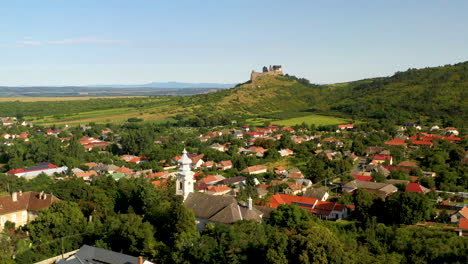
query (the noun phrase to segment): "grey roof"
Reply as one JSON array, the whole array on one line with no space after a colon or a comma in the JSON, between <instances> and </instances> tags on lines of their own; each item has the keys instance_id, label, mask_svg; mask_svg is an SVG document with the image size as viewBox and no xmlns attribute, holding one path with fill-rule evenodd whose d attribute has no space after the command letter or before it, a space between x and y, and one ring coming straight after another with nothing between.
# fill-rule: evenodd
<instances>
[{"instance_id":1,"label":"grey roof","mask_svg":"<svg viewBox=\"0 0 468 264\"><path fill-rule=\"evenodd\" d=\"M246 180L246 178L242 176L234 176L236 177L227 178L219 182L219 184L223 184L226 185L238 183Z\"/></svg>"},{"instance_id":2,"label":"grey roof","mask_svg":"<svg viewBox=\"0 0 468 264\"><path fill-rule=\"evenodd\" d=\"M240 206L236 199L231 196L219 196L202 193L190 193L185 202L185 206L189 209L193 210L197 218L202 218L210 220L208 221L230 224L242 220L251 220L261 222L262 217L264 214L262 211L257 209L259 207L255 207L251 210L249 210L244 206Z\"/></svg>"},{"instance_id":3,"label":"grey roof","mask_svg":"<svg viewBox=\"0 0 468 264\"><path fill-rule=\"evenodd\" d=\"M398 190L394 185L386 183L370 182L357 180L353 180L345 184L343 187L353 189L362 188L370 190L376 190L381 191L388 195L389 194L397 191Z\"/></svg>"},{"instance_id":4,"label":"grey roof","mask_svg":"<svg viewBox=\"0 0 468 264\"><path fill-rule=\"evenodd\" d=\"M236 203L231 203L219 212L213 216L209 218L210 221L224 223L228 224L231 223L242 220L242 216L239 205Z\"/></svg>"},{"instance_id":5,"label":"grey roof","mask_svg":"<svg viewBox=\"0 0 468 264\"><path fill-rule=\"evenodd\" d=\"M185 206L189 209L193 210L196 216L202 218L208 219L215 215L229 205L233 203L237 203L236 199L231 196L216 196L193 192L195 193L190 193L185 201Z\"/></svg>"},{"instance_id":6,"label":"grey roof","mask_svg":"<svg viewBox=\"0 0 468 264\"><path fill-rule=\"evenodd\" d=\"M104 249L85 245L83 245L76 254L64 260L59 261L58 263L65 264L107 264L138 264L138 257L135 257L128 255Z\"/></svg>"},{"instance_id":7,"label":"grey roof","mask_svg":"<svg viewBox=\"0 0 468 264\"><path fill-rule=\"evenodd\" d=\"M311 188L307 189L305 193L304 194L305 197L316 198L320 200L323 199L323 198L328 191L328 188L326 187L320 187L318 188Z\"/></svg>"}]
</instances>

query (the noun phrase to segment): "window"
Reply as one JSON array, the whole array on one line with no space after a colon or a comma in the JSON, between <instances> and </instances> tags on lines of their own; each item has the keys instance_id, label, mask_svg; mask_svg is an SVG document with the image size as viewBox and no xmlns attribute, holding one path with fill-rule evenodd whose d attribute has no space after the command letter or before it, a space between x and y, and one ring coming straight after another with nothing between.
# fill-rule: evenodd
<instances>
[{"instance_id":1,"label":"window","mask_svg":"<svg viewBox=\"0 0 468 264\"><path fill-rule=\"evenodd\" d=\"M11 221L15 223L17 219L16 214L16 213L12 215L11 220Z\"/></svg>"},{"instance_id":2,"label":"window","mask_svg":"<svg viewBox=\"0 0 468 264\"><path fill-rule=\"evenodd\" d=\"M27 221L27 213L28 212L24 211L22 213L22 221Z\"/></svg>"},{"instance_id":3,"label":"window","mask_svg":"<svg viewBox=\"0 0 468 264\"><path fill-rule=\"evenodd\" d=\"M4 225L4 224L6 221L6 217L4 216L3 215L0 219L0 225Z\"/></svg>"}]
</instances>

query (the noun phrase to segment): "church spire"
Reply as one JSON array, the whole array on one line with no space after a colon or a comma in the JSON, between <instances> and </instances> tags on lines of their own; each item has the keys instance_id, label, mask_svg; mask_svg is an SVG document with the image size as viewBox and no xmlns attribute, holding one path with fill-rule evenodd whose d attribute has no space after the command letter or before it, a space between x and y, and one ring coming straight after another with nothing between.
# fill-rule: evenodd
<instances>
[{"instance_id":1,"label":"church spire","mask_svg":"<svg viewBox=\"0 0 468 264\"><path fill-rule=\"evenodd\" d=\"M189 193L194 192L194 184L195 182L194 177L194 173L191 169L192 160L188 157L185 147L182 153L182 157L177 161L180 165L179 170L177 175L176 186L176 194L179 195L183 195L185 200L189 194Z\"/></svg>"}]
</instances>

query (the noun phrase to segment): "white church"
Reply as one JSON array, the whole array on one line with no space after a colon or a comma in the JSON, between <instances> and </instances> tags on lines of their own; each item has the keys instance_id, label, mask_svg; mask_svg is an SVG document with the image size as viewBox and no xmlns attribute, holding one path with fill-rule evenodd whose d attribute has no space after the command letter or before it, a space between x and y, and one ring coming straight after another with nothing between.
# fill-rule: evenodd
<instances>
[{"instance_id":1,"label":"white church","mask_svg":"<svg viewBox=\"0 0 468 264\"><path fill-rule=\"evenodd\" d=\"M234 196L216 196L198 192L194 192L194 186L195 182L194 177L194 173L191 169L192 160L187 156L187 152L184 148L182 157L177 161L180 165L176 181L176 194L183 196L185 206L194 212L196 217L197 227L199 231L203 230L207 222L231 224L237 221L244 220L250 220L260 222L265 218L269 218L269 214L272 209L253 205L252 199L249 197L247 204L242 204L242 202L238 202Z\"/></svg>"}]
</instances>

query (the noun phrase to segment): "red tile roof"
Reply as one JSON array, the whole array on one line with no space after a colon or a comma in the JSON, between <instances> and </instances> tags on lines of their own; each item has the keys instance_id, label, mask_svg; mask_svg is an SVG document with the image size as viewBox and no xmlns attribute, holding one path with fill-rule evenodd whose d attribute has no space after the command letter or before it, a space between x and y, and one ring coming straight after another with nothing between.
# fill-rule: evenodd
<instances>
[{"instance_id":1,"label":"red tile roof","mask_svg":"<svg viewBox=\"0 0 468 264\"><path fill-rule=\"evenodd\" d=\"M29 172L34 171L40 171L54 168L58 168L59 167L55 165L50 163L42 163L40 164L32 167L26 168L14 169L6 172L9 174L13 174Z\"/></svg>"},{"instance_id":2,"label":"red tile roof","mask_svg":"<svg viewBox=\"0 0 468 264\"><path fill-rule=\"evenodd\" d=\"M373 179L372 176L368 176L364 175L352 174L354 175L350 175L357 180L364 181L371 181Z\"/></svg>"},{"instance_id":3,"label":"red tile roof","mask_svg":"<svg viewBox=\"0 0 468 264\"><path fill-rule=\"evenodd\" d=\"M461 218L459 222L459 228L464 230L468 230L468 219Z\"/></svg>"},{"instance_id":4,"label":"red tile roof","mask_svg":"<svg viewBox=\"0 0 468 264\"><path fill-rule=\"evenodd\" d=\"M408 185L406 187L405 191L408 191L418 193L424 193L423 189L422 188L424 187L419 184L420 183L416 183L410 182L412 183L408 183Z\"/></svg>"},{"instance_id":5,"label":"red tile roof","mask_svg":"<svg viewBox=\"0 0 468 264\"><path fill-rule=\"evenodd\" d=\"M378 154L374 156L373 160L391 160L392 158L392 156L390 155L382 154Z\"/></svg>"}]
</instances>

